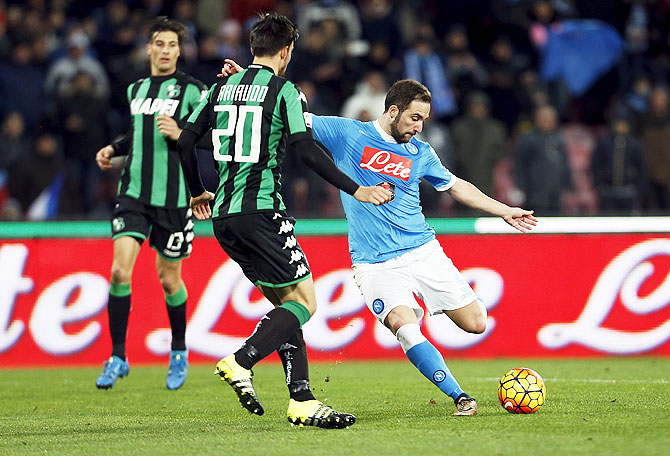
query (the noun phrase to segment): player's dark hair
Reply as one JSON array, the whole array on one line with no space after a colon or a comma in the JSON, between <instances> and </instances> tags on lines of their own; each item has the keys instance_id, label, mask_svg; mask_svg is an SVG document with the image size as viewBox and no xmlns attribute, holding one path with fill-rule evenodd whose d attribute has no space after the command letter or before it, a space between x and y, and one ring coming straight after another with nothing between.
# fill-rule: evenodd
<instances>
[{"instance_id":1,"label":"player's dark hair","mask_svg":"<svg viewBox=\"0 0 670 456\"><path fill-rule=\"evenodd\" d=\"M275 12L263 15L252 27L250 33L250 45L252 53L255 57L272 56L276 54L283 48L296 42L299 36L298 28L292 21L285 16Z\"/></svg>"},{"instance_id":2,"label":"player's dark hair","mask_svg":"<svg viewBox=\"0 0 670 456\"><path fill-rule=\"evenodd\" d=\"M395 105L401 114L414 100L428 103L432 103L432 96L429 90L422 84L415 80L409 79L404 79L396 82L392 85L387 94L385 100L385 112L387 112L392 105Z\"/></svg>"},{"instance_id":3,"label":"player's dark hair","mask_svg":"<svg viewBox=\"0 0 670 456\"><path fill-rule=\"evenodd\" d=\"M153 41L155 34L166 31L171 31L177 34L180 47L188 38L188 33L186 27L180 22L170 19L166 16L158 16L150 24L148 32L149 43Z\"/></svg>"}]
</instances>

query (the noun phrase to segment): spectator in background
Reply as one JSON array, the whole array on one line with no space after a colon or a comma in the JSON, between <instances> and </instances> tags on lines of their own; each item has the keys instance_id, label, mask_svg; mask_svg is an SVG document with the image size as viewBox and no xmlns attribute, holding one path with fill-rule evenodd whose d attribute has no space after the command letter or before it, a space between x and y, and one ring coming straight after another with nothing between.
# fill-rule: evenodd
<instances>
[{"instance_id":1,"label":"spectator in background","mask_svg":"<svg viewBox=\"0 0 670 456\"><path fill-rule=\"evenodd\" d=\"M515 154L515 169L516 183L525 196L525 205L532 207L541 215L558 214L562 207L562 192L573 188L572 178L567 156L566 146L557 129L558 125L558 119L556 109L549 105L538 107L534 115L534 129L529 133L522 135L519 139Z\"/></svg>"},{"instance_id":2,"label":"spectator in background","mask_svg":"<svg viewBox=\"0 0 670 456\"><path fill-rule=\"evenodd\" d=\"M10 112L3 118L0 133L0 171L7 171L19 160L27 156L30 150L30 145L28 140L24 134L25 130L25 125L23 117L19 112Z\"/></svg>"},{"instance_id":3,"label":"spectator in background","mask_svg":"<svg viewBox=\"0 0 670 456\"><path fill-rule=\"evenodd\" d=\"M329 92L317 90L316 86L310 79L297 80L297 84L301 89L308 101L309 111L314 114L321 115L333 115L337 113L339 108L339 103L337 99L329 96Z\"/></svg>"},{"instance_id":4,"label":"spectator in background","mask_svg":"<svg viewBox=\"0 0 670 456\"><path fill-rule=\"evenodd\" d=\"M518 76L515 93L515 97L520 110L514 130L514 134L525 134L532 130L533 126L533 116L538 107L549 104L549 95L544 86L539 80L538 73L534 70L530 68L522 71Z\"/></svg>"},{"instance_id":5,"label":"spectator in background","mask_svg":"<svg viewBox=\"0 0 670 456\"><path fill-rule=\"evenodd\" d=\"M404 73L404 67L402 59L392 56L388 43L381 41L371 41L366 54L353 58L349 58L344 61L346 74L350 76L344 86L352 86L352 92L355 84L365 74L372 71L377 71L382 73L388 83L402 78Z\"/></svg>"},{"instance_id":6,"label":"spectator in background","mask_svg":"<svg viewBox=\"0 0 670 456\"><path fill-rule=\"evenodd\" d=\"M404 53L405 77L418 81L425 85L432 94L432 104L433 116L443 118L455 114L457 109L449 82L446 76L446 70L441 58L435 49L435 33L430 23L424 23L419 26L413 46Z\"/></svg>"},{"instance_id":7,"label":"spectator in background","mask_svg":"<svg viewBox=\"0 0 670 456\"><path fill-rule=\"evenodd\" d=\"M203 35L200 39L198 46L198 58L190 68L188 73L209 87L217 82L216 75L220 72L222 59L218 53L219 42L215 36L209 35Z\"/></svg>"},{"instance_id":8,"label":"spectator in background","mask_svg":"<svg viewBox=\"0 0 670 456\"><path fill-rule=\"evenodd\" d=\"M625 37L627 48L627 52L619 66L619 82L623 87L627 87L631 86L635 75L648 70L645 55L649 47L649 16L644 4L644 0L632 0L630 9L625 28Z\"/></svg>"},{"instance_id":9,"label":"spectator in background","mask_svg":"<svg viewBox=\"0 0 670 456\"><path fill-rule=\"evenodd\" d=\"M641 134L642 128L649 109L649 101L652 90L652 84L648 75L642 72L633 79L631 87L629 91L623 94L617 102L617 109L626 111L630 113L631 121L631 125L633 132L637 135Z\"/></svg>"},{"instance_id":10,"label":"spectator in background","mask_svg":"<svg viewBox=\"0 0 670 456\"><path fill-rule=\"evenodd\" d=\"M670 4L666 1L656 1L647 3L648 10L649 30L648 36L649 42L649 49L645 56L651 73L656 81L670 81L670 28L668 25L670 22Z\"/></svg>"},{"instance_id":11,"label":"spectator in background","mask_svg":"<svg viewBox=\"0 0 670 456\"><path fill-rule=\"evenodd\" d=\"M10 170L8 181L8 188L10 197L18 202L23 218L30 220L43 220L81 215L82 209L71 174L69 174L65 160L60 150L57 137L52 132L41 130L35 137L30 153L20 159ZM40 197L43 204L35 204Z\"/></svg>"},{"instance_id":12,"label":"spectator in background","mask_svg":"<svg viewBox=\"0 0 670 456\"><path fill-rule=\"evenodd\" d=\"M78 182L78 193L82 196L84 208L87 212L93 207L100 173L95 164L95 158L92 151L97 150L106 145L108 140L106 119L107 111L107 103L95 89L95 84L90 74L83 71L78 71L71 82L57 98L55 103L54 122L58 127L63 140L63 147L64 155Z\"/></svg>"},{"instance_id":13,"label":"spectator in background","mask_svg":"<svg viewBox=\"0 0 670 456\"><path fill-rule=\"evenodd\" d=\"M451 126L452 137L456 161L454 169L454 173L460 177L475 184L486 194L492 194L493 186L493 170L497 163L504 155L507 136L504 124L490 116L491 108L490 98L484 93L480 91L473 91L468 94L465 102L466 114L456 119Z\"/></svg>"},{"instance_id":14,"label":"spectator in background","mask_svg":"<svg viewBox=\"0 0 670 456\"><path fill-rule=\"evenodd\" d=\"M75 31L68 39L68 51L67 55L55 61L49 69L47 75L45 83L45 89L48 96L55 98L62 94L69 86L78 72L85 72L89 74L94 82L94 89L99 97L104 99L108 99L110 91L110 87L107 74L101 63L96 59L86 53L89 46L89 39L85 33L81 31Z\"/></svg>"},{"instance_id":15,"label":"spectator in background","mask_svg":"<svg viewBox=\"0 0 670 456\"><path fill-rule=\"evenodd\" d=\"M640 208L646 180L646 166L644 153L641 142L633 135L630 117L628 113L622 110L617 110L611 117L609 131L599 138L592 159L591 166L594 186L599 198L599 206L602 213L626 215L631 215Z\"/></svg>"},{"instance_id":16,"label":"spectator in background","mask_svg":"<svg viewBox=\"0 0 670 456\"><path fill-rule=\"evenodd\" d=\"M347 42L358 40L362 37L361 18L358 10L349 0L314 0L297 9L297 25L299 30L304 31L309 30L316 25L322 23L327 20L332 20L339 24L341 35L339 41L329 41L329 44L334 45L339 42L341 48Z\"/></svg>"},{"instance_id":17,"label":"spectator in background","mask_svg":"<svg viewBox=\"0 0 670 456\"><path fill-rule=\"evenodd\" d=\"M0 61L0 110L0 116L4 116L12 112L17 112L21 114L25 122L27 129L31 130L41 118L44 111L44 75L38 66L34 64L32 50L29 42L22 41L13 45L10 61Z\"/></svg>"},{"instance_id":18,"label":"spectator in background","mask_svg":"<svg viewBox=\"0 0 670 456\"><path fill-rule=\"evenodd\" d=\"M520 73L529 66L529 59L516 52L510 39L501 34L491 45L489 51L489 61L485 64L489 77L486 92L491 99L491 115L505 123L508 130L512 129L516 122L520 110L515 93L517 78Z\"/></svg>"},{"instance_id":19,"label":"spectator in background","mask_svg":"<svg viewBox=\"0 0 670 456\"><path fill-rule=\"evenodd\" d=\"M392 0L363 0L359 2L361 15L362 27L362 36L368 43L375 42L383 42L387 44L390 56L397 57L401 55L402 45L402 36L396 9L395 10Z\"/></svg>"},{"instance_id":20,"label":"spectator in background","mask_svg":"<svg viewBox=\"0 0 670 456\"><path fill-rule=\"evenodd\" d=\"M453 90L456 101L459 107L462 105L468 92L472 90L481 89L487 85L488 81L488 75L484 67L475 55L470 49L470 44L466 29L461 25L452 25L446 34L444 40L447 53L447 71L449 82Z\"/></svg>"},{"instance_id":21,"label":"spectator in background","mask_svg":"<svg viewBox=\"0 0 670 456\"><path fill-rule=\"evenodd\" d=\"M547 0L537 0L529 3L529 9L528 14L532 21L528 25L529 39L534 46L541 59L542 50L547 44L549 37L549 32L551 25L560 19L558 12L555 10L551 2ZM548 82L541 68L536 68L536 73L542 74L543 82L547 85L544 89L548 95L550 100L549 103L554 106L560 116L566 111L571 100L570 92L565 81L561 78L556 78Z\"/></svg>"},{"instance_id":22,"label":"spectator in background","mask_svg":"<svg viewBox=\"0 0 670 456\"><path fill-rule=\"evenodd\" d=\"M188 37L182 45L181 58L189 65L195 64L198 58L198 46L196 41L199 36L199 31L196 18L196 8L191 0L178 0L175 4L172 16L172 19L176 20L183 24L187 28Z\"/></svg>"},{"instance_id":23,"label":"spectator in background","mask_svg":"<svg viewBox=\"0 0 670 456\"><path fill-rule=\"evenodd\" d=\"M644 124L643 139L647 155L649 181L648 208L654 211L661 211L670 209L670 104L668 87L658 86L652 92L650 100L650 109Z\"/></svg>"},{"instance_id":24,"label":"spectator in background","mask_svg":"<svg viewBox=\"0 0 670 456\"><path fill-rule=\"evenodd\" d=\"M106 7L97 11L99 26L98 38L95 43L95 48L105 69L109 75L110 85L109 109L107 122L113 135L127 130L127 99L125 90L129 84L145 74L145 55L142 56L141 65L136 64L135 54L139 48L137 44L141 39L137 31L142 27L139 21L139 14L131 12L126 2L121 0L117 0L109 2Z\"/></svg>"},{"instance_id":25,"label":"spectator in background","mask_svg":"<svg viewBox=\"0 0 670 456\"><path fill-rule=\"evenodd\" d=\"M296 81L303 80L312 80L318 92L328 99L339 100L342 79L343 65L341 57L330 52L334 41L328 41L323 23L319 23L314 25L306 31L302 45L295 48L292 59L292 64L288 67L286 75L288 79Z\"/></svg>"},{"instance_id":26,"label":"spectator in background","mask_svg":"<svg viewBox=\"0 0 670 456\"><path fill-rule=\"evenodd\" d=\"M238 21L234 19L229 19L221 23L218 32L218 36L219 42L217 48L217 54L220 61L227 58L234 60L244 67L251 63L251 56L248 44L243 42L243 32L242 27ZM219 61L219 70L221 65Z\"/></svg>"},{"instance_id":27,"label":"spectator in background","mask_svg":"<svg viewBox=\"0 0 670 456\"><path fill-rule=\"evenodd\" d=\"M98 19L98 37L95 43L96 50L100 56L103 64L107 65L109 57L127 54L131 51L135 43L136 33L132 28L130 11L127 3L122 0L111 0L104 8L96 12Z\"/></svg>"},{"instance_id":28,"label":"spectator in background","mask_svg":"<svg viewBox=\"0 0 670 456\"><path fill-rule=\"evenodd\" d=\"M351 118L364 121L370 121L379 117L384 111L384 103L388 86L383 74L381 72L373 71L365 74L356 87L355 93L344 102L341 113L342 117Z\"/></svg>"}]
</instances>

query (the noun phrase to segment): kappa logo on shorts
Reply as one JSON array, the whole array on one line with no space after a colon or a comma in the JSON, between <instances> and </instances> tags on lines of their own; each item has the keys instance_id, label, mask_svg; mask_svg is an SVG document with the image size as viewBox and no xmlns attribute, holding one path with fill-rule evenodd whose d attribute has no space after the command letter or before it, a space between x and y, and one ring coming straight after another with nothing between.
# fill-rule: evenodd
<instances>
[{"instance_id":1,"label":"kappa logo on shorts","mask_svg":"<svg viewBox=\"0 0 670 456\"><path fill-rule=\"evenodd\" d=\"M373 302L372 307L373 311L377 314L380 314L384 309L384 304L383 300L379 299L375 299Z\"/></svg>"},{"instance_id":2,"label":"kappa logo on shorts","mask_svg":"<svg viewBox=\"0 0 670 456\"><path fill-rule=\"evenodd\" d=\"M125 227L125 222L123 218L124 217L118 217L112 220L113 231L116 232L123 230Z\"/></svg>"},{"instance_id":3,"label":"kappa logo on shorts","mask_svg":"<svg viewBox=\"0 0 670 456\"><path fill-rule=\"evenodd\" d=\"M302 263L298 265L294 278L298 278L308 273L308 268Z\"/></svg>"},{"instance_id":4,"label":"kappa logo on shorts","mask_svg":"<svg viewBox=\"0 0 670 456\"><path fill-rule=\"evenodd\" d=\"M292 249L293 248L297 245L297 241L295 237L296 236L291 236L287 237L283 250L288 248Z\"/></svg>"},{"instance_id":5,"label":"kappa logo on shorts","mask_svg":"<svg viewBox=\"0 0 670 456\"><path fill-rule=\"evenodd\" d=\"M439 371L434 372L433 376L433 380L437 383L439 383L445 380L446 376L446 375L445 371L441 370L437 370Z\"/></svg>"},{"instance_id":6,"label":"kappa logo on shorts","mask_svg":"<svg viewBox=\"0 0 670 456\"><path fill-rule=\"evenodd\" d=\"M284 234L292 232L294 228L294 225L288 220L282 220L280 228L278 234Z\"/></svg>"},{"instance_id":7,"label":"kappa logo on shorts","mask_svg":"<svg viewBox=\"0 0 670 456\"><path fill-rule=\"evenodd\" d=\"M303 252L299 250L292 250L291 253L291 259L288 264L293 264L294 262L298 262L302 260L304 256Z\"/></svg>"}]
</instances>

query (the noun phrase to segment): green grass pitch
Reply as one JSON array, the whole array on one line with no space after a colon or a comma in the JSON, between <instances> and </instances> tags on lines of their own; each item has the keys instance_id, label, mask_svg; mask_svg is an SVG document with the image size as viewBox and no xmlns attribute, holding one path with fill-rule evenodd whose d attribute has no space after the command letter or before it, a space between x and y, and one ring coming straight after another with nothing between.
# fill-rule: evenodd
<instances>
[{"instance_id":1,"label":"green grass pitch","mask_svg":"<svg viewBox=\"0 0 670 456\"><path fill-rule=\"evenodd\" d=\"M537 455L667 455L670 447L670 359L637 357L576 360L446 360L462 387L477 399L481 413L474 417L452 417L453 402L419 374L408 361L315 363L311 367L311 382L317 397L337 409L354 413L358 422L349 429L337 430L291 427L286 418L288 397L280 364L262 363L255 368L254 383L267 412L261 417L251 415L240 407L231 389L212 374L214 364L191 366L188 379L181 391L166 391L165 383L166 366L132 367L129 377L118 381L113 390L99 392L93 384L100 368L0 370L0 454L115 455L149 454L154 455L409 455L420 456L444 454ZM532 367L544 377L547 385L547 403L534 415L512 415L502 409L497 398L497 379L511 367Z\"/></svg>"}]
</instances>

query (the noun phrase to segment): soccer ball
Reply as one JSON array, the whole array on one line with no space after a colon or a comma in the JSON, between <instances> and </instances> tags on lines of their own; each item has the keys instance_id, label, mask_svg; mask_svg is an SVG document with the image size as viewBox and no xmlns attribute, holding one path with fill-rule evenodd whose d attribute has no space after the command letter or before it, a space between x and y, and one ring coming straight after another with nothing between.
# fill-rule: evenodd
<instances>
[{"instance_id":1,"label":"soccer ball","mask_svg":"<svg viewBox=\"0 0 670 456\"><path fill-rule=\"evenodd\" d=\"M511 413L521 413L526 414L533 413L540 409L544 403L546 398L546 386L541 376L530 368L514 368L503 375L499 382L498 391L498 396L501 404L504 409Z\"/></svg>"}]
</instances>

